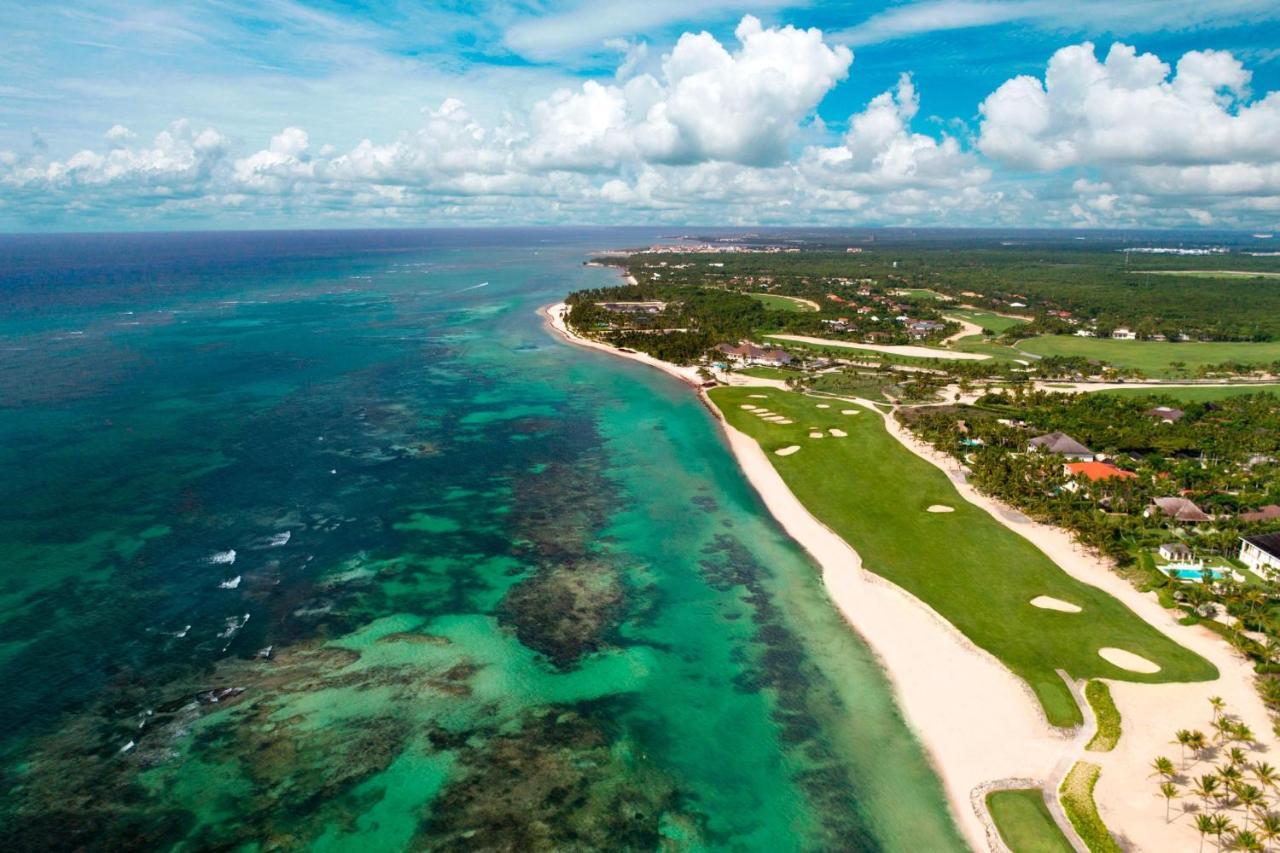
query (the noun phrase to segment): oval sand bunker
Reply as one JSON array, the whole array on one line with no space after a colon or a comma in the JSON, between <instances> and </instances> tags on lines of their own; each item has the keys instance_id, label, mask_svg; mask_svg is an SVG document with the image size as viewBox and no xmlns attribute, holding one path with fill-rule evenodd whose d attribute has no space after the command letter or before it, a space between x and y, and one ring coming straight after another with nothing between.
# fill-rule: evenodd
<instances>
[{"instance_id":1,"label":"oval sand bunker","mask_svg":"<svg viewBox=\"0 0 1280 853\"><path fill-rule=\"evenodd\" d=\"M928 507L927 511L931 513L949 513L954 512L954 508L946 505L935 504Z\"/></svg>"},{"instance_id":2,"label":"oval sand bunker","mask_svg":"<svg viewBox=\"0 0 1280 853\"><path fill-rule=\"evenodd\" d=\"M1116 666L1130 671L1147 674L1155 673L1160 671L1160 666L1138 655L1121 649L1110 647L1103 647L1098 650L1099 656Z\"/></svg>"},{"instance_id":3,"label":"oval sand bunker","mask_svg":"<svg viewBox=\"0 0 1280 853\"><path fill-rule=\"evenodd\" d=\"M1069 613L1079 613L1083 609L1077 605L1045 595L1041 595L1034 598L1030 601L1031 605L1039 608Z\"/></svg>"},{"instance_id":4,"label":"oval sand bunker","mask_svg":"<svg viewBox=\"0 0 1280 853\"><path fill-rule=\"evenodd\" d=\"M775 454L779 456L788 456L798 452L801 448L796 444L776 450Z\"/></svg>"},{"instance_id":5,"label":"oval sand bunker","mask_svg":"<svg viewBox=\"0 0 1280 853\"><path fill-rule=\"evenodd\" d=\"M846 415L855 415L859 414L859 410L853 409L845 409L841 410L841 414Z\"/></svg>"},{"instance_id":6,"label":"oval sand bunker","mask_svg":"<svg viewBox=\"0 0 1280 853\"><path fill-rule=\"evenodd\" d=\"M768 399L768 396L764 394L752 394L748 397L755 399Z\"/></svg>"}]
</instances>

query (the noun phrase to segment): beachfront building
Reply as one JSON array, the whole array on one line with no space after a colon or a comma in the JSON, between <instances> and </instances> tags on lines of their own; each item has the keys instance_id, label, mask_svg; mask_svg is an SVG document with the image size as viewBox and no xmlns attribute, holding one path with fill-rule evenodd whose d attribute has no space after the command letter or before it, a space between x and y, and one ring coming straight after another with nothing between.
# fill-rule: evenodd
<instances>
[{"instance_id":1,"label":"beachfront building","mask_svg":"<svg viewBox=\"0 0 1280 853\"><path fill-rule=\"evenodd\" d=\"M725 356L732 362L744 365L784 366L791 363L792 357L782 349L765 349L744 340L737 345L721 344L717 346L716 350Z\"/></svg>"},{"instance_id":2,"label":"beachfront building","mask_svg":"<svg viewBox=\"0 0 1280 853\"><path fill-rule=\"evenodd\" d=\"M1029 441L1028 448L1030 452L1056 453L1070 459L1080 461L1094 461L1098 455L1084 445L1062 432L1057 431L1034 437Z\"/></svg>"},{"instance_id":3,"label":"beachfront building","mask_svg":"<svg viewBox=\"0 0 1280 853\"><path fill-rule=\"evenodd\" d=\"M1210 516L1189 499L1180 497L1156 497L1143 514L1146 518L1158 517L1179 523L1197 523L1211 520Z\"/></svg>"},{"instance_id":4,"label":"beachfront building","mask_svg":"<svg viewBox=\"0 0 1280 853\"><path fill-rule=\"evenodd\" d=\"M1280 533L1271 533L1257 536L1242 537L1239 558L1245 565L1256 572L1263 573L1273 577L1280 573Z\"/></svg>"}]
</instances>

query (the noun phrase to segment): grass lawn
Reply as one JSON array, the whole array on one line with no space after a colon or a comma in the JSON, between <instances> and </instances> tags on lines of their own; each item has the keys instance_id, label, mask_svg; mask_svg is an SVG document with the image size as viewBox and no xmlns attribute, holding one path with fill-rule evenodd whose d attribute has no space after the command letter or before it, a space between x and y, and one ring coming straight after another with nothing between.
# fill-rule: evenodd
<instances>
[{"instance_id":1,"label":"grass lawn","mask_svg":"<svg viewBox=\"0 0 1280 853\"><path fill-rule=\"evenodd\" d=\"M976 644L994 654L1030 685L1054 725L1071 726L1083 721L1072 695L1055 670L1061 668L1077 679L1104 678L1150 682L1202 680L1216 678L1216 668L1153 629L1110 595L1071 578L1033 545L960 497L942 471L911 453L888 434L882 420L869 410L854 416L842 415L839 402L818 410L819 399L797 393L753 388L716 388L709 393L731 424L759 441L784 480L809 510L857 549L866 568L902 586L938 611ZM1127 649L1159 664L1161 672L1150 675L1131 673L1104 661L1096 652L1105 645ZM1036 608L1028 602L1042 594L1080 605L1084 613L1073 614ZM742 404L762 405L795 421L791 426L766 422L740 408ZM809 439L811 428L846 430L848 438ZM793 443L803 448L792 456L778 457L772 452ZM929 513L925 509L936 503L955 508L952 513ZM748 395L767 393L767 402Z\"/></svg>"},{"instance_id":2,"label":"grass lawn","mask_svg":"<svg viewBox=\"0 0 1280 853\"><path fill-rule=\"evenodd\" d=\"M1239 342L1180 343L1148 341L1128 341L1059 335L1033 337L1021 342L1017 348L1036 355L1078 356L1106 361L1116 366L1136 368L1153 377L1168 378L1178 375L1171 363L1182 362L1190 372L1202 365L1209 365L1232 361L1251 363L1269 363L1280 359L1280 342L1247 343Z\"/></svg>"},{"instance_id":3,"label":"grass lawn","mask_svg":"<svg viewBox=\"0 0 1280 853\"><path fill-rule=\"evenodd\" d=\"M764 334L763 338L778 338L773 344L802 348L819 352L825 355L849 360L863 358L867 360L877 360L881 358L891 363L900 363L910 365L930 366L936 360L957 360L950 350L923 344L911 344L937 353L936 357L905 355L888 350L879 349L882 345L858 343L858 347L841 346L839 340L824 344L786 339L773 334Z\"/></svg>"},{"instance_id":4,"label":"grass lawn","mask_svg":"<svg viewBox=\"0 0 1280 853\"><path fill-rule=\"evenodd\" d=\"M1024 362L1029 365L1034 363L1036 359L1030 355L1007 345L987 341L982 335L976 334L960 338L952 346L958 351L986 354L1000 360L1014 360Z\"/></svg>"},{"instance_id":5,"label":"grass lawn","mask_svg":"<svg viewBox=\"0 0 1280 853\"><path fill-rule=\"evenodd\" d=\"M1042 791L1038 788L995 791L989 794L986 799L987 805L1001 838L1013 853L1072 853L1073 848L1053 819L1045 803Z\"/></svg>"},{"instance_id":6,"label":"grass lawn","mask_svg":"<svg viewBox=\"0 0 1280 853\"><path fill-rule=\"evenodd\" d=\"M990 330L1000 333L1015 326L1025 324L1028 320L988 312L970 309L945 309L944 316L958 317Z\"/></svg>"},{"instance_id":7,"label":"grass lawn","mask_svg":"<svg viewBox=\"0 0 1280 853\"><path fill-rule=\"evenodd\" d=\"M951 301L953 298L946 295L929 289L917 288L909 288L907 289L896 289L892 293L911 299L921 299L939 301Z\"/></svg>"},{"instance_id":8,"label":"grass lawn","mask_svg":"<svg viewBox=\"0 0 1280 853\"><path fill-rule=\"evenodd\" d=\"M788 370L765 366L753 366L739 369L734 372L751 377L769 379L785 380L793 378L799 378L803 376L801 372L794 370Z\"/></svg>"},{"instance_id":9,"label":"grass lawn","mask_svg":"<svg viewBox=\"0 0 1280 853\"><path fill-rule=\"evenodd\" d=\"M791 312L813 312L819 309L802 300L773 294L749 293L748 295L764 304L767 309Z\"/></svg>"},{"instance_id":10,"label":"grass lawn","mask_svg":"<svg viewBox=\"0 0 1280 853\"><path fill-rule=\"evenodd\" d=\"M1230 397L1259 393L1270 393L1280 395L1280 385L1240 385L1228 387L1162 388L1143 388L1135 387L1097 392L1127 397L1152 397L1169 398L1186 403L1218 401Z\"/></svg>"}]
</instances>

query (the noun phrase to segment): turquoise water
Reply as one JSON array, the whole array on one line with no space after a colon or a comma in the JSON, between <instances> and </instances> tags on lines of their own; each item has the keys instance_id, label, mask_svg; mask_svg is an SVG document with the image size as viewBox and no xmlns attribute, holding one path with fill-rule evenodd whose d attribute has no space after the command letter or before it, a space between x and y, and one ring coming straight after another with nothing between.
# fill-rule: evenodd
<instances>
[{"instance_id":1,"label":"turquoise water","mask_svg":"<svg viewBox=\"0 0 1280 853\"><path fill-rule=\"evenodd\" d=\"M868 651L832 611L813 564L770 522L695 396L657 372L556 342L534 312L572 289L609 282L610 272L580 265L590 249L651 241L642 233L536 231L43 239L0 241L0 507L0 668L7 688L0 697L2 849L556 849L959 850L939 787Z\"/></svg>"},{"instance_id":2,"label":"turquoise water","mask_svg":"<svg viewBox=\"0 0 1280 853\"><path fill-rule=\"evenodd\" d=\"M1198 570L1186 569L1173 569L1165 568L1164 570L1168 575L1184 580L1201 580L1206 570L1202 569ZM1217 569L1209 569L1207 570L1213 579L1220 579L1226 575L1226 571Z\"/></svg>"}]
</instances>

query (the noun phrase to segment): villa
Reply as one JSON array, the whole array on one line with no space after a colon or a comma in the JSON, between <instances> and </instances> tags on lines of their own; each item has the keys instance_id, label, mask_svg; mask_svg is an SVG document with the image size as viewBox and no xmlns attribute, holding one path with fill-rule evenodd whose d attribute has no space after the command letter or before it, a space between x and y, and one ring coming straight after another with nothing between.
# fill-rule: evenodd
<instances>
[{"instance_id":1,"label":"villa","mask_svg":"<svg viewBox=\"0 0 1280 853\"><path fill-rule=\"evenodd\" d=\"M1262 506L1256 510L1239 514L1239 520L1246 522L1263 522L1280 520L1280 505L1271 504Z\"/></svg>"},{"instance_id":2,"label":"villa","mask_svg":"<svg viewBox=\"0 0 1280 853\"><path fill-rule=\"evenodd\" d=\"M770 365L774 366L789 364L792 360L791 356L783 350L777 349L765 349L748 342L740 342L737 346L726 344L721 344L716 347L717 351L729 357L730 360L749 365Z\"/></svg>"},{"instance_id":3,"label":"villa","mask_svg":"<svg viewBox=\"0 0 1280 853\"><path fill-rule=\"evenodd\" d=\"M1157 419L1167 424L1176 422L1184 416L1184 411L1176 408L1165 406L1158 406L1148 410L1144 414Z\"/></svg>"},{"instance_id":4,"label":"villa","mask_svg":"<svg viewBox=\"0 0 1280 853\"><path fill-rule=\"evenodd\" d=\"M1144 517L1149 518L1156 515L1178 522L1187 523L1193 523L1211 520L1211 516L1207 514L1192 501L1186 498L1178 497L1156 497L1143 513Z\"/></svg>"},{"instance_id":5,"label":"villa","mask_svg":"<svg viewBox=\"0 0 1280 853\"><path fill-rule=\"evenodd\" d=\"M1136 340L1137 336L1135 332L1127 328L1122 327L1114 329L1111 335L1111 339L1122 340Z\"/></svg>"},{"instance_id":6,"label":"villa","mask_svg":"<svg viewBox=\"0 0 1280 853\"><path fill-rule=\"evenodd\" d=\"M1242 537L1239 559L1252 570L1272 576L1280 574L1280 533L1271 533L1257 536Z\"/></svg>"},{"instance_id":7,"label":"villa","mask_svg":"<svg viewBox=\"0 0 1280 853\"><path fill-rule=\"evenodd\" d=\"M1069 459L1092 462L1097 458L1097 454L1079 442L1062 432L1057 431L1032 438L1029 442L1028 451L1033 452L1039 451L1059 454Z\"/></svg>"},{"instance_id":8,"label":"villa","mask_svg":"<svg viewBox=\"0 0 1280 853\"><path fill-rule=\"evenodd\" d=\"M1130 479L1138 477L1134 472L1127 471L1105 462L1086 461L1082 462L1067 463L1064 467L1064 472L1069 476L1077 478L1083 477L1092 482L1096 482L1114 479Z\"/></svg>"}]
</instances>

